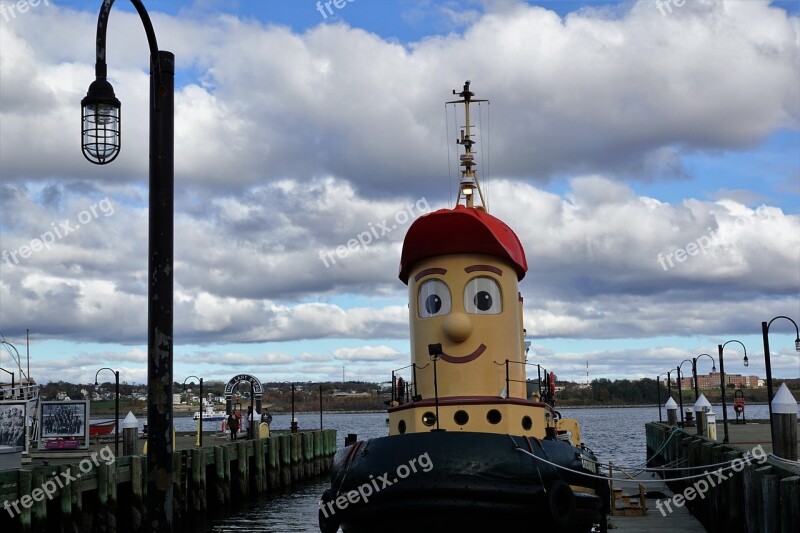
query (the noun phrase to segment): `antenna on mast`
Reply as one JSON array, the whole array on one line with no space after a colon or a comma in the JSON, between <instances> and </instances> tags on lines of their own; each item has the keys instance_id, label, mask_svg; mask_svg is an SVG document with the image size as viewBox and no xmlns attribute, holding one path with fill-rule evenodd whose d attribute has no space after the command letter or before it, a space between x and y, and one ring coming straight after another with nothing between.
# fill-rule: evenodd
<instances>
[{"instance_id":1,"label":"antenna on mast","mask_svg":"<svg viewBox=\"0 0 800 533\"><path fill-rule=\"evenodd\" d=\"M477 143L472 138L470 119L470 103L479 102L490 102L484 99L473 99L474 93L470 91L470 80L466 80L462 92L458 93L454 89L452 93L461 96L460 100L445 102L451 104L463 103L465 107L465 124L456 143L462 145L465 150L460 156L461 176L456 204L461 206L462 198L464 207L475 208L486 211L486 203L478 181L477 172L475 168L475 155L472 151L472 146ZM476 206L474 198L476 189L480 200L480 205Z\"/></svg>"}]
</instances>

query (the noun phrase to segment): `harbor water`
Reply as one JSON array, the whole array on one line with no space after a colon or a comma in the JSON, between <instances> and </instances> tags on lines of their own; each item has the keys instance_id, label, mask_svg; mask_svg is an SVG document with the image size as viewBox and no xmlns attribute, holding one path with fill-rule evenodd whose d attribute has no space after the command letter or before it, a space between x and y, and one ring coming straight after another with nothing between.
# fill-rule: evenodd
<instances>
[{"instance_id":1,"label":"harbor water","mask_svg":"<svg viewBox=\"0 0 800 533\"><path fill-rule=\"evenodd\" d=\"M612 408L564 408L559 410L565 418L575 418L579 421L583 440L605 464L610 461L622 466L639 464L646 461L645 423L658 419L658 409L654 407ZM210 521L206 533L249 532L272 533L296 532L318 533L317 516L319 497L329 484L327 479L319 482L307 484L293 493L280 496L272 496L251 504L222 519ZM324 428L336 428L338 444L342 448L344 439L350 433L356 433L359 439L379 437L387 434L386 413L325 413L323 419ZM296 414L300 427L304 429L319 428L319 413ZM747 405L747 419L768 419L768 409L766 405ZM272 426L276 429L288 429L290 422L290 415L274 415ZM196 422L189 418L176 420L176 428L180 430L191 430ZM721 406L713 406L718 415L719 435L722 431ZM731 407L729 406L729 424L736 420Z\"/></svg>"}]
</instances>

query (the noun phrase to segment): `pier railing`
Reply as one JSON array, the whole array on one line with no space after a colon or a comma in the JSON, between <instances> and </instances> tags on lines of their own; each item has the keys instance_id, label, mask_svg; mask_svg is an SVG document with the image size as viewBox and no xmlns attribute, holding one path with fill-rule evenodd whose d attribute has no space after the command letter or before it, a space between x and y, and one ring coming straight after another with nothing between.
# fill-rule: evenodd
<instances>
[{"instance_id":1,"label":"pier railing","mask_svg":"<svg viewBox=\"0 0 800 533\"><path fill-rule=\"evenodd\" d=\"M647 458L649 467L665 467L662 476L675 494L689 509L708 531L743 532L767 532L800 531L800 463L782 460L766 453L759 445L749 452L663 423L646 423ZM709 475L696 479L680 479L704 472Z\"/></svg>"}]
</instances>

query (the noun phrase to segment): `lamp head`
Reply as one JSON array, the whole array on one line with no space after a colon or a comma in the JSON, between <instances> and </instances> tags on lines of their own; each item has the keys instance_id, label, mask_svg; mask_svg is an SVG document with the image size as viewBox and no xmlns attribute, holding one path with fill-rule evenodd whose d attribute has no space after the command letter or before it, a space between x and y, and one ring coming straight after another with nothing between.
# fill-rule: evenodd
<instances>
[{"instance_id":1,"label":"lamp head","mask_svg":"<svg viewBox=\"0 0 800 533\"><path fill-rule=\"evenodd\" d=\"M437 343L435 344L429 344L428 347L429 355L433 358L435 359L439 357L443 352L441 343Z\"/></svg>"},{"instance_id":2,"label":"lamp head","mask_svg":"<svg viewBox=\"0 0 800 533\"><path fill-rule=\"evenodd\" d=\"M712 373L715 373L717 370L715 364L712 364Z\"/></svg>"},{"instance_id":3,"label":"lamp head","mask_svg":"<svg viewBox=\"0 0 800 533\"><path fill-rule=\"evenodd\" d=\"M797 352L800 352L800 337L798 337L795 341L795 348Z\"/></svg>"},{"instance_id":4,"label":"lamp head","mask_svg":"<svg viewBox=\"0 0 800 533\"><path fill-rule=\"evenodd\" d=\"M112 85L105 78L98 78L90 85L86 97L81 101L82 111L82 152L86 159L95 164L101 165L109 163L116 158L120 150L121 128L121 103L115 96Z\"/></svg>"},{"instance_id":5,"label":"lamp head","mask_svg":"<svg viewBox=\"0 0 800 533\"><path fill-rule=\"evenodd\" d=\"M95 386L98 386L98 383L96 379L95 384Z\"/></svg>"},{"instance_id":6,"label":"lamp head","mask_svg":"<svg viewBox=\"0 0 800 533\"><path fill-rule=\"evenodd\" d=\"M747 356L745 354L743 361L745 367L748 367L749 365L749 361Z\"/></svg>"}]
</instances>

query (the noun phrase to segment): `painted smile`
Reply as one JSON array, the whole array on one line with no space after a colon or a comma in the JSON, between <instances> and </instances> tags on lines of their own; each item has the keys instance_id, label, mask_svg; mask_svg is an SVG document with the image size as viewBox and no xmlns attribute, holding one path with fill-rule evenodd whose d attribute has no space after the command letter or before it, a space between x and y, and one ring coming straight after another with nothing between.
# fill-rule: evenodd
<instances>
[{"instance_id":1,"label":"painted smile","mask_svg":"<svg viewBox=\"0 0 800 533\"><path fill-rule=\"evenodd\" d=\"M445 353L441 353L441 359L447 362L459 364L463 363L467 363L473 361L479 357L486 350L486 346L482 342L475 351L470 354L460 357L449 355Z\"/></svg>"}]
</instances>

